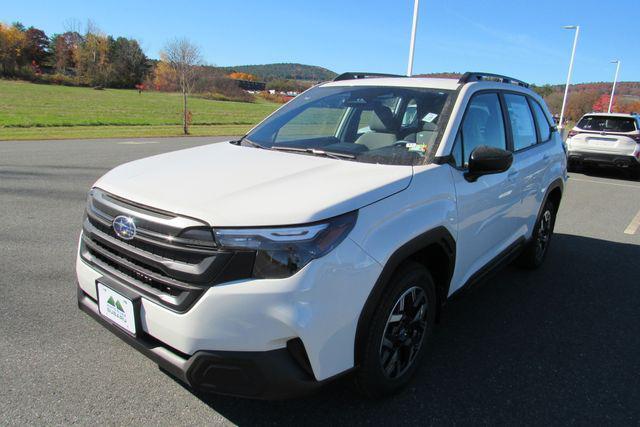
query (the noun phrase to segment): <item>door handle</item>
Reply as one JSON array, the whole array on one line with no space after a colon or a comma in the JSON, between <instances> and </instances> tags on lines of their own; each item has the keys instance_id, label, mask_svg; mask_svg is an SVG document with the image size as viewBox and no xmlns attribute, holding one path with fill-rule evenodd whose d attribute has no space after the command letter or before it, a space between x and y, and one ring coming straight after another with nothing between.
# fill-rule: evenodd
<instances>
[{"instance_id":1,"label":"door handle","mask_svg":"<svg viewBox=\"0 0 640 427\"><path fill-rule=\"evenodd\" d=\"M544 153L542 158L545 162L549 161L550 157L551 156L547 153Z\"/></svg>"}]
</instances>

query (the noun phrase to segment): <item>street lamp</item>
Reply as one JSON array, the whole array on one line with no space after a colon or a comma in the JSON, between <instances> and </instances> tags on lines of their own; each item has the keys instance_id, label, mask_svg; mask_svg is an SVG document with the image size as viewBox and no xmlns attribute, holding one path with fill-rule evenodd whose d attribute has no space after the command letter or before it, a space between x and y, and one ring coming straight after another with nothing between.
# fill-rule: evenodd
<instances>
[{"instance_id":1,"label":"street lamp","mask_svg":"<svg viewBox=\"0 0 640 427\"><path fill-rule=\"evenodd\" d=\"M413 70L414 50L418 18L419 0L415 0L414 4L414 8L412 29L410 42L410 46L408 63L407 72L407 76L411 76Z\"/></svg>"},{"instance_id":2,"label":"street lamp","mask_svg":"<svg viewBox=\"0 0 640 427\"><path fill-rule=\"evenodd\" d=\"M615 63L617 64L616 69L610 100L608 109L608 113L611 113L612 108L613 104L615 90L619 72L619 70L621 62L620 60L612 60L611 63Z\"/></svg>"},{"instance_id":3,"label":"street lamp","mask_svg":"<svg viewBox=\"0 0 640 427\"><path fill-rule=\"evenodd\" d=\"M565 88L559 123L558 126L561 130L563 128L563 124L564 114L571 77L572 73L575 54L579 33L580 28L577 24L572 26L564 26L563 29L575 30L575 34L568 72L567 81Z\"/></svg>"}]
</instances>

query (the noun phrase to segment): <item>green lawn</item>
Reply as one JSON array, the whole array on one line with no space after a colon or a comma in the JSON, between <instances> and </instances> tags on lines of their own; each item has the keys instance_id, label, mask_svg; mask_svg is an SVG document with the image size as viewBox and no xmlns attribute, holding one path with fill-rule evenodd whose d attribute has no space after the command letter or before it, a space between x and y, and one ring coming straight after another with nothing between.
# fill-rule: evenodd
<instances>
[{"instance_id":1,"label":"green lawn","mask_svg":"<svg viewBox=\"0 0 640 427\"><path fill-rule=\"evenodd\" d=\"M172 93L146 92L140 94L135 90L110 89L96 90L89 88L69 87L4 80L0 80L0 140L16 139L81 138L153 136L176 136L181 134L181 95ZM237 135L243 133L275 109L279 105L262 101L250 103L215 101L191 97L189 108L192 112L192 135Z\"/></svg>"}]
</instances>

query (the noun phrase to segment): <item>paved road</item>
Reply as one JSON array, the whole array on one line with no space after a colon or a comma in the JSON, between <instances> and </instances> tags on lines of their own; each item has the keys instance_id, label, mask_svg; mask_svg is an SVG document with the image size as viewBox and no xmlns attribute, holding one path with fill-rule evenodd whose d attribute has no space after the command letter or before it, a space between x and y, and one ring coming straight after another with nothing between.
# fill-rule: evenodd
<instances>
[{"instance_id":1,"label":"paved road","mask_svg":"<svg viewBox=\"0 0 640 427\"><path fill-rule=\"evenodd\" d=\"M588 175L572 174L558 220L556 234L545 266L531 274L509 267L478 288L451 302L435 335L432 348L412 387L402 395L380 402L369 402L355 395L346 380L331 386L316 396L288 402L260 402L222 397L200 399L158 370L154 364L99 326L76 308L73 264L86 191L103 172L122 162L162 152L220 140L213 138L191 139L12 142L0 142L0 408L0 424L14 423L205 424L414 424L637 424L640 420L640 229L633 234L624 234L640 208L640 183L609 172Z\"/></svg>"}]
</instances>

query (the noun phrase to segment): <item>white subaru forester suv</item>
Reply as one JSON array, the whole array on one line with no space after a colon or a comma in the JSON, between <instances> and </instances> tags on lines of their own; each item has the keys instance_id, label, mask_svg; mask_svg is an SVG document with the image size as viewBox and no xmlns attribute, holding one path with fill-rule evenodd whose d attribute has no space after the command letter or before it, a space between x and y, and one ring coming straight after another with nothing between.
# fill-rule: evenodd
<instances>
[{"instance_id":1,"label":"white subaru forester suv","mask_svg":"<svg viewBox=\"0 0 640 427\"><path fill-rule=\"evenodd\" d=\"M449 296L478 281L499 265L515 258L525 268L539 267L547 252L566 179L566 152L544 102L521 81L502 76L468 72L460 80L348 73L316 86L281 107L241 139L164 154L121 165L99 179L89 193L77 259L78 307L194 390L259 398L282 398L308 392L337 377L350 372L362 392L374 398L398 391L411 380L429 343L428 338Z\"/></svg>"}]
</instances>

